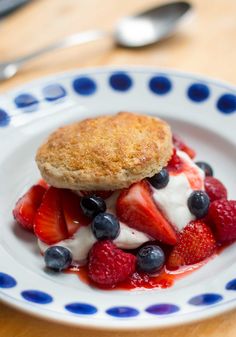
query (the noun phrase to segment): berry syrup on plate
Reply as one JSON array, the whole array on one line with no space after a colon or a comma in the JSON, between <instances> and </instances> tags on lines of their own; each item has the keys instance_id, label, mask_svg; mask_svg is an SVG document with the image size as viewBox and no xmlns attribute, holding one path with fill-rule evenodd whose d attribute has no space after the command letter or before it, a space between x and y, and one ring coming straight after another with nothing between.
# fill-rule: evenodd
<instances>
[{"instance_id":1,"label":"berry syrup on plate","mask_svg":"<svg viewBox=\"0 0 236 337\"><path fill-rule=\"evenodd\" d=\"M149 275L146 273L136 272L134 273L124 281L112 287L108 287L99 285L91 280L88 275L88 266L78 267L72 267L67 270L66 273L72 273L77 275L81 281L92 287L98 288L105 290L135 290L159 288L162 289L168 288L174 285L175 281L183 278L200 268L207 263L210 259L207 259L194 265L182 267L177 270L173 271L167 270L165 266L162 271L156 275Z\"/></svg>"}]
</instances>

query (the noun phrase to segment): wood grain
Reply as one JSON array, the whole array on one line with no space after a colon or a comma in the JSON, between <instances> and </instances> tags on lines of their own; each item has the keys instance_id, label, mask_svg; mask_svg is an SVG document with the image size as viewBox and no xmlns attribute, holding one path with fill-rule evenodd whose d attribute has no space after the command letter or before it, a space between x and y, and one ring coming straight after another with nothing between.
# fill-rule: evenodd
<instances>
[{"instance_id":1,"label":"wood grain","mask_svg":"<svg viewBox=\"0 0 236 337\"><path fill-rule=\"evenodd\" d=\"M236 35L236 0L193 0L195 11L191 22L180 30L177 35L154 46L134 51L115 47L110 39L54 53L38 59L26 66L15 78L0 84L0 92L3 92L15 86L46 75L76 68L107 65L149 65L199 73L224 80L236 84L236 69L235 65L236 55L235 41ZM0 22L0 62L21 55L69 34L91 28L97 28L112 29L116 21L122 16L156 4L162 1L154 0L121 0L117 1L103 0L34 0L27 6ZM1 304L0 309L0 336L9 337L48 337L54 336L61 337L70 336L91 337L109 337L112 332L97 331L67 327L31 317ZM130 337L134 335L138 337L148 336L153 337L214 337L231 337L236 335L235 311L203 322L181 327L162 330L123 332L116 332L112 333L113 337Z\"/></svg>"}]
</instances>

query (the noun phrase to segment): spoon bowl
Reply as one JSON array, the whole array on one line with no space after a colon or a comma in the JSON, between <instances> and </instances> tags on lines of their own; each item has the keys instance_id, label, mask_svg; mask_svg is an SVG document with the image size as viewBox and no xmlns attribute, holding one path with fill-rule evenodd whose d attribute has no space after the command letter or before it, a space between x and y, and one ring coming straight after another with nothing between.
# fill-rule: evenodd
<instances>
[{"instance_id":1,"label":"spoon bowl","mask_svg":"<svg viewBox=\"0 0 236 337\"><path fill-rule=\"evenodd\" d=\"M136 15L127 17L119 21L116 27L115 32L115 39L120 46L131 48L143 47L157 42L163 39L168 37L174 33L177 24L179 24L181 19L187 14L192 7L190 3L186 2L173 2L157 7L148 10Z\"/></svg>"}]
</instances>

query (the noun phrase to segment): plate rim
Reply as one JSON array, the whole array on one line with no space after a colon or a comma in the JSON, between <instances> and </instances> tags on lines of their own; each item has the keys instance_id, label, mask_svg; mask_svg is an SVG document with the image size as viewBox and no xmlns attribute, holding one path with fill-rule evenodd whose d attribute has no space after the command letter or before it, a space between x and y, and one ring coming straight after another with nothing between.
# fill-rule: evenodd
<instances>
[{"instance_id":1,"label":"plate rim","mask_svg":"<svg viewBox=\"0 0 236 337\"><path fill-rule=\"evenodd\" d=\"M26 87L50 80L56 76L56 78L64 78L67 76L79 74L91 74L95 72L98 74L105 72L121 72L131 71L138 72L147 72L173 74L174 76L178 76L186 78L191 79L201 80L210 84L216 85L221 87L232 91L236 91L236 82L235 84L227 82L227 80L222 80L217 77L212 77L208 75L203 75L198 72L191 72L179 70L174 68L164 67L160 67L141 65L112 65L110 66L89 67L79 68L74 68L70 70L58 72L40 77L34 79L26 82L21 85L17 85L7 90L0 92L0 96L5 95L11 94L19 91Z\"/></svg>"}]
</instances>

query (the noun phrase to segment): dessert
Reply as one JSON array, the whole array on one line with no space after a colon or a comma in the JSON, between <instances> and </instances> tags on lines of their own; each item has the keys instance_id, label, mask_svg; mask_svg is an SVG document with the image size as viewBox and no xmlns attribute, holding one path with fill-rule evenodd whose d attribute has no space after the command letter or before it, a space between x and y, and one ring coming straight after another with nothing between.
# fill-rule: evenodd
<instances>
[{"instance_id":1,"label":"dessert","mask_svg":"<svg viewBox=\"0 0 236 337\"><path fill-rule=\"evenodd\" d=\"M195 151L185 144L180 137L171 134L170 128L167 123L157 118L131 113L123 112L112 116L103 116L68 125L55 131L37 151L36 160L43 179L33 186L18 200L13 211L14 218L25 229L33 232L38 241L39 251L43 254L46 267L55 271L75 272L83 280L91 285L107 289L123 289L165 287L172 285L175 279L188 273L205 263L219 251L218 247L229 243L236 239L236 201L227 200L227 191L223 183L213 176L213 169L207 162L194 162Z\"/></svg>"}]
</instances>

